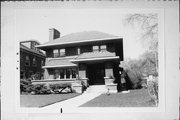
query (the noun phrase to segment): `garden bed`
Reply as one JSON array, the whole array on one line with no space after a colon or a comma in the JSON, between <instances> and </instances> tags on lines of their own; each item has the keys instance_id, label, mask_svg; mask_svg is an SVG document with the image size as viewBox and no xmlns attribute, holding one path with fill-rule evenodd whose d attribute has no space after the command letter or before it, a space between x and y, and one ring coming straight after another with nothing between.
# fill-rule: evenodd
<instances>
[{"instance_id":1,"label":"garden bed","mask_svg":"<svg viewBox=\"0 0 180 120\"><path fill-rule=\"evenodd\" d=\"M122 94L124 93L114 93L109 95L105 94L103 94L84 104L79 107L151 107L155 106L155 104L151 99L148 93L147 89L139 89L137 90L132 90L128 93Z\"/></svg>"},{"instance_id":2,"label":"garden bed","mask_svg":"<svg viewBox=\"0 0 180 120\"><path fill-rule=\"evenodd\" d=\"M69 93L67 94L56 94L40 95L21 95L20 98L20 103L21 107L42 107L53 104L59 102L75 97L82 94L77 93Z\"/></svg>"}]
</instances>

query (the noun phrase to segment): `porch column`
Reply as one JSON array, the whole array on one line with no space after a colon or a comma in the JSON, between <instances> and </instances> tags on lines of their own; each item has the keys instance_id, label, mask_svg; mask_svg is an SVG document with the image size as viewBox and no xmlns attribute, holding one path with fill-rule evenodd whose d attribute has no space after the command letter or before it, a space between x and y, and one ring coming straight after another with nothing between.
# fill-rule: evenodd
<instances>
[{"instance_id":1,"label":"porch column","mask_svg":"<svg viewBox=\"0 0 180 120\"><path fill-rule=\"evenodd\" d=\"M105 77L107 77L114 76L113 69L113 63L111 62L106 62L105 65Z\"/></svg>"},{"instance_id":2,"label":"porch column","mask_svg":"<svg viewBox=\"0 0 180 120\"><path fill-rule=\"evenodd\" d=\"M79 74L79 77L82 78L86 78L86 64L79 64L79 72L78 70Z\"/></svg>"},{"instance_id":3,"label":"porch column","mask_svg":"<svg viewBox=\"0 0 180 120\"><path fill-rule=\"evenodd\" d=\"M44 79L49 79L49 73L47 68L45 69L44 70Z\"/></svg>"}]
</instances>

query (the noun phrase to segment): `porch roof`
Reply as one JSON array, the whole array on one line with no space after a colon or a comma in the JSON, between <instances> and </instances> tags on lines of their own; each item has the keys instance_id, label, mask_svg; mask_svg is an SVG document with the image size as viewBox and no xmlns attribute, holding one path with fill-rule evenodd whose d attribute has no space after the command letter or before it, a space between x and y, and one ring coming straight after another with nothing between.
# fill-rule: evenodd
<instances>
[{"instance_id":1,"label":"porch roof","mask_svg":"<svg viewBox=\"0 0 180 120\"><path fill-rule=\"evenodd\" d=\"M72 67L76 67L77 65L71 62L70 63L70 59L71 59L73 58L69 58L65 57L66 58L52 58L48 60L47 59L46 65L41 68L63 68Z\"/></svg>"},{"instance_id":2,"label":"porch roof","mask_svg":"<svg viewBox=\"0 0 180 120\"><path fill-rule=\"evenodd\" d=\"M116 56L115 53L107 52L109 51L103 51L99 52L92 52L84 53L78 56L74 59L70 60L70 61L74 63L88 61L93 61L108 60L115 60L119 59L119 56Z\"/></svg>"}]
</instances>

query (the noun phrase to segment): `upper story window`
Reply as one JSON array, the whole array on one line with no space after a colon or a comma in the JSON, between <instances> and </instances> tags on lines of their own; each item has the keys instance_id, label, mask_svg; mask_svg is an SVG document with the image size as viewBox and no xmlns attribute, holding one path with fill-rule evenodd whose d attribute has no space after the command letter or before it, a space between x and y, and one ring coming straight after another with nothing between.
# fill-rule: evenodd
<instances>
[{"instance_id":1,"label":"upper story window","mask_svg":"<svg viewBox=\"0 0 180 120\"><path fill-rule=\"evenodd\" d=\"M114 49L115 45L111 43L110 43L108 44L107 45L107 51L110 52L115 52L115 47Z\"/></svg>"},{"instance_id":2,"label":"upper story window","mask_svg":"<svg viewBox=\"0 0 180 120\"><path fill-rule=\"evenodd\" d=\"M53 52L53 56L54 58L59 57L59 50L58 49L54 49Z\"/></svg>"},{"instance_id":3,"label":"upper story window","mask_svg":"<svg viewBox=\"0 0 180 120\"><path fill-rule=\"evenodd\" d=\"M64 48L62 49L54 49L53 52L53 57L55 58L59 57L63 57L67 54L65 54L65 49Z\"/></svg>"},{"instance_id":4,"label":"upper story window","mask_svg":"<svg viewBox=\"0 0 180 120\"><path fill-rule=\"evenodd\" d=\"M84 46L81 46L80 49L80 54L87 52L92 52L92 46L88 45Z\"/></svg>"},{"instance_id":5,"label":"upper story window","mask_svg":"<svg viewBox=\"0 0 180 120\"><path fill-rule=\"evenodd\" d=\"M59 50L60 52L60 57L64 57L65 55L65 49L61 49Z\"/></svg>"},{"instance_id":6,"label":"upper story window","mask_svg":"<svg viewBox=\"0 0 180 120\"><path fill-rule=\"evenodd\" d=\"M78 53L77 47L67 47L65 51L66 52L66 56L71 56L79 54Z\"/></svg>"},{"instance_id":7,"label":"upper story window","mask_svg":"<svg viewBox=\"0 0 180 120\"><path fill-rule=\"evenodd\" d=\"M25 61L25 66L30 66L30 61L29 56L26 56Z\"/></svg>"},{"instance_id":8,"label":"upper story window","mask_svg":"<svg viewBox=\"0 0 180 120\"><path fill-rule=\"evenodd\" d=\"M93 52L95 52L99 51L99 46L93 46Z\"/></svg>"},{"instance_id":9,"label":"upper story window","mask_svg":"<svg viewBox=\"0 0 180 120\"><path fill-rule=\"evenodd\" d=\"M106 51L107 48L106 45L100 45L100 51Z\"/></svg>"},{"instance_id":10,"label":"upper story window","mask_svg":"<svg viewBox=\"0 0 180 120\"><path fill-rule=\"evenodd\" d=\"M100 51L106 51L107 50L107 46L105 45L95 45L97 46L93 46L93 52Z\"/></svg>"}]
</instances>

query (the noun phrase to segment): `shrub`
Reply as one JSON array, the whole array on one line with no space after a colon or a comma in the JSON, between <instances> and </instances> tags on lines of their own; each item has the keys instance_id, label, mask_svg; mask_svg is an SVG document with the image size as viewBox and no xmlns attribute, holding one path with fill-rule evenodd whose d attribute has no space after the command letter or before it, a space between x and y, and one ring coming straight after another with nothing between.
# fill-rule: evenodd
<instances>
[{"instance_id":1,"label":"shrub","mask_svg":"<svg viewBox=\"0 0 180 120\"><path fill-rule=\"evenodd\" d=\"M156 77L155 79L154 79L150 81L149 80L147 84L148 92L151 98L154 102L157 107L158 101L158 81Z\"/></svg>"},{"instance_id":2,"label":"shrub","mask_svg":"<svg viewBox=\"0 0 180 120\"><path fill-rule=\"evenodd\" d=\"M69 91L72 92L71 83L60 83L58 84L50 84L49 86L50 90L54 92L55 93L60 93L65 89L67 88L71 90Z\"/></svg>"},{"instance_id":3,"label":"shrub","mask_svg":"<svg viewBox=\"0 0 180 120\"><path fill-rule=\"evenodd\" d=\"M48 87L44 85L46 84L35 84L37 85L32 85L31 92L34 92L36 94L49 94L50 93L50 89L46 88Z\"/></svg>"},{"instance_id":4,"label":"shrub","mask_svg":"<svg viewBox=\"0 0 180 120\"><path fill-rule=\"evenodd\" d=\"M125 73L124 79L125 78L128 89L136 89L141 88L141 80L137 74L136 71L128 70L126 70Z\"/></svg>"},{"instance_id":5,"label":"shrub","mask_svg":"<svg viewBox=\"0 0 180 120\"><path fill-rule=\"evenodd\" d=\"M21 79L20 82L20 92L23 93L24 92L25 93L29 93L30 91L32 86L31 79Z\"/></svg>"}]
</instances>

